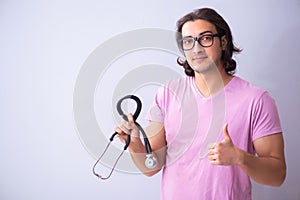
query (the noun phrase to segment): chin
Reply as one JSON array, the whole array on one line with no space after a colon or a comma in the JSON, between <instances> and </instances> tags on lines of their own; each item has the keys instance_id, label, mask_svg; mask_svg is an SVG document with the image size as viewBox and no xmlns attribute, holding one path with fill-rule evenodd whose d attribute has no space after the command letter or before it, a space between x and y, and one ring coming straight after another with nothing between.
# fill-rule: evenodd
<instances>
[{"instance_id":1,"label":"chin","mask_svg":"<svg viewBox=\"0 0 300 200\"><path fill-rule=\"evenodd\" d=\"M205 63L207 64L202 63L200 64L193 64L195 65L191 66L192 68L195 72L196 73L203 73L212 71L217 69L217 66L213 63Z\"/></svg>"}]
</instances>

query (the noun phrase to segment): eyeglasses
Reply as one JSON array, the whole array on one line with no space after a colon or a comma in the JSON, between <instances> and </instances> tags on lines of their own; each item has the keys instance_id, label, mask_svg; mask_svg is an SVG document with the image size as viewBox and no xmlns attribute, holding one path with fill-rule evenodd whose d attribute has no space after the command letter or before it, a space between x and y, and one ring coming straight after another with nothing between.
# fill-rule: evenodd
<instances>
[{"instance_id":1,"label":"eyeglasses","mask_svg":"<svg viewBox=\"0 0 300 200\"><path fill-rule=\"evenodd\" d=\"M216 34L207 34L201 35L197 37L186 37L180 40L181 45L184 51L185 50L191 50L195 45L195 41L197 41L199 42L197 43L203 47L209 47L213 45L214 37L221 37L225 34L218 33Z\"/></svg>"}]
</instances>

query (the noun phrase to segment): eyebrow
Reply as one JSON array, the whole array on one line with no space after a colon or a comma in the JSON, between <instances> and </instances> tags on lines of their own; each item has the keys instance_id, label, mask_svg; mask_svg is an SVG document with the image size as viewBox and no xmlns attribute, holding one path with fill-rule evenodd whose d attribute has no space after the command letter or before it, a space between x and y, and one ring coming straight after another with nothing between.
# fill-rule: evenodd
<instances>
[{"instance_id":1,"label":"eyebrow","mask_svg":"<svg viewBox=\"0 0 300 200\"><path fill-rule=\"evenodd\" d=\"M207 33L214 33L212 31L208 30L205 31L200 33L197 37L198 37ZM192 37L193 39L193 37L189 35L190 36L184 36L183 39L186 38Z\"/></svg>"}]
</instances>

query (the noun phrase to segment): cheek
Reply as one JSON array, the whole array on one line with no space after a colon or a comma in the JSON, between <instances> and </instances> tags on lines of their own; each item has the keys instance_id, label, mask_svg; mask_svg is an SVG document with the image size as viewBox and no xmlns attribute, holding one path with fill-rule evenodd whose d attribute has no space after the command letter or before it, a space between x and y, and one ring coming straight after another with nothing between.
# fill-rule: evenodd
<instances>
[{"instance_id":1,"label":"cheek","mask_svg":"<svg viewBox=\"0 0 300 200\"><path fill-rule=\"evenodd\" d=\"M220 48L216 48L214 49L208 49L207 52L208 57L215 61L220 59L222 54L222 50Z\"/></svg>"},{"instance_id":2,"label":"cheek","mask_svg":"<svg viewBox=\"0 0 300 200\"><path fill-rule=\"evenodd\" d=\"M192 55L191 51L186 51L188 52L184 52L186 53L184 54L186 59L189 63L192 61Z\"/></svg>"}]
</instances>

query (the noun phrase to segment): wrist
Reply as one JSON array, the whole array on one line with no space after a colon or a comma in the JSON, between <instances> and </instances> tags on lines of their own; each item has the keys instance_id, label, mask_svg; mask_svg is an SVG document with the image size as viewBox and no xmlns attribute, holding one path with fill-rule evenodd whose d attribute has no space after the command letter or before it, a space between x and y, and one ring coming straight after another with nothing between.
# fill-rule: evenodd
<instances>
[{"instance_id":1,"label":"wrist","mask_svg":"<svg viewBox=\"0 0 300 200\"><path fill-rule=\"evenodd\" d=\"M235 151L236 151L237 158L236 156L236 164L239 165L244 165L245 161L245 156L246 152L238 148L237 147Z\"/></svg>"},{"instance_id":2,"label":"wrist","mask_svg":"<svg viewBox=\"0 0 300 200\"><path fill-rule=\"evenodd\" d=\"M131 137L131 140L128 148L131 153L143 153L145 152L145 148L140 138L138 137Z\"/></svg>"}]
</instances>

